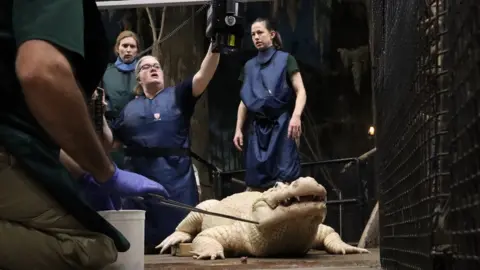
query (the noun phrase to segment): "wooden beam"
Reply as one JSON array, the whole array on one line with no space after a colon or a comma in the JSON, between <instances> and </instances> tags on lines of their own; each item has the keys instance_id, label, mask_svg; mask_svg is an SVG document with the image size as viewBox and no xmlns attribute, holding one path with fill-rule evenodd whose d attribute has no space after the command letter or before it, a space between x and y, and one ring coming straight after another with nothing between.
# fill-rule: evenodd
<instances>
[{"instance_id":1,"label":"wooden beam","mask_svg":"<svg viewBox=\"0 0 480 270\"><path fill-rule=\"evenodd\" d=\"M180 243L171 247L171 254L172 256L183 257L191 257L194 255L190 252L192 251L191 243Z\"/></svg>"},{"instance_id":2,"label":"wooden beam","mask_svg":"<svg viewBox=\"0 0 480 270\"><path fill-rule=\"evenodd\" d=\"M373 209L369 219L359 241L358 246L360 248L377 248L379 245L379 239L380 235L379 229L380 231L379 222L379 204L378 201Z\"/></svg>"},{"instance_id":3,"label":"wooden beam","mask_svg":"<svg viewBox=\"0 0 480 270\"><path fill-rule=\"evenodd\" d=\"M119 0L115 1L96 1L99 10L114 9L128 9L150 7L179 6L183 6L198 5L207 4L211 2L210 0ZM272 1L274 0L237 0L237 2L242 3L261 2Z\"/></svg>"}]
</instances>

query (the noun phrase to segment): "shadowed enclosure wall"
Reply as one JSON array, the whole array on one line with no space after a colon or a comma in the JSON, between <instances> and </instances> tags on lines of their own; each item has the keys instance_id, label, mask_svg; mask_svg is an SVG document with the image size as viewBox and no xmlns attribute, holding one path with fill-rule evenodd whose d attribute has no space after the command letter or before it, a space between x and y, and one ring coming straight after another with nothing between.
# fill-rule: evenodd
<instances>
[{"instance_id":1,"label":"shadowed enclosure wall","mask_svg":"<svg viewBox=\"0 0 480 270\"><path fill-rule=\"evenodd\" d=\"M408 0L396 1L371 0L374 87L376 111L377 141L376 171L379 184L380 202L381 252L382 266L387 269L479 269L480 240L480 117L479 102L480 72L479 68L480 58L480 2L472 0Z\"/></svg>"},{"instance_id":2,"label":"shadowed enclosure wall","mask_svg":"<svg viewBox=\"0 0 480 270\"><path fill-rule=\"evenodd\" d=\"M448 218L448 229L451 235L452 242L451 249L453 257L453 269L480 269L480 108L480 71L479 67L480 61L480 3L475 0L451 0L448 26L450 30L449 43L450 52L447 59L448 63L451 67L451 121L450 125L451 149L451 175L452 179L450 212Z\"/></svg>"},{"instance_id":3,"label":"shadowed enclosure wall","mask_svg":"<svg viewBox=\"0 0 480 270\"><path fill-rule=\"evenodd\" d=\"M445 51L445 22L446 10L443 0L388 0L373 0L372 5L374 40L374 84L376 112L377 138L376 174L378 178L380 197L381 255L382 266L387 269L433 269L432 256L434 222L434 209L440 206L448 196L448 167L446 161L448 157L447 126L448 73L445 68L444 57Z\"/></svg>"}]
</instances>

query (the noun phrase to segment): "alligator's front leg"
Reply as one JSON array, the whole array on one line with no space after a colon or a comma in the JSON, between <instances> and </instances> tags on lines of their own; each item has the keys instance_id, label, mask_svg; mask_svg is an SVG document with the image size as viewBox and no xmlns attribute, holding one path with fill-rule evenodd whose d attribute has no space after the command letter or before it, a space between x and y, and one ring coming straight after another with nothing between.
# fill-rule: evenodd
<instances>
[{"instance_id":1,"label":"alligator's front leg","mask_svg":"<svg viewBox=\"0 0 480 270\"><path fill-rule=\"evenodd\" d=\"M241 254L246 252L246 240L244 234L242 234L242 227L238 222L233 224L214 227L203 231L195 237L192 243L192 252L194 259L208 259L212 260L219 259L225 259L225 253L235 255Z\"/></svg>"},{"instance_id":2,"label":"alligator's front leg","mask_svg":"<svg viewBox=\"0 0 480 270\"><path fill-rule=\"evenodd\" d=\"M160 253L164 253L169 248L179 243L189 242L201 231L204 214L196 212L190 212L180 223L177 227L175 232L166 238L156 247L157 249L161 248ZM203 210L207 211L218 204L220 202L217 200L206 200L197 205L196 207Z\"/></svg>"},{"instance_id":3,"label":"alligator's front leg","mask_svg":"<svg viewBox=\"0 0 480 270\"><path fill-rule=\"evenodd\" d=\"M334 229L328 226L322 224L318 227L312 249L324 250L332 254L346 254L367 253L371 253L365 249L352 246L344 242L341 238L339 234L334 231Z\"/></svg>"}]
</instances>

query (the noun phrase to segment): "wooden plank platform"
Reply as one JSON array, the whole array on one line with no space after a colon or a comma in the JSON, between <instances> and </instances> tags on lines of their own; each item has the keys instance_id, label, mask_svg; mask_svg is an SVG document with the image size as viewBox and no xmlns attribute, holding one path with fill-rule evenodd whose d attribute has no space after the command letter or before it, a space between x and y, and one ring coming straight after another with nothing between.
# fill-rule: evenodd
<instances>
[{"instance_id":1,"label":"wooden plank platform","mask_svg":"<svg viewBox=\"0 0 480 270\"><path fill-rule=\"evenodd\" d=\"M338 255L329 255L324 252L312 251L305 257L301 258L270 258L266 259L260 258L248 258L245 264L240 258L236 258L223 260L196 260L190 257L177 257L169 255L147 255L145 258L145 269L152 270L156 269L169 270L174 270L183 269L187 270L200 269L258 269L290 269L294 268L305 269L351 270L356 269L380 269L379 257L379 253L378 249L372 249L370 254Z\"/></svg>"}]
</instances>

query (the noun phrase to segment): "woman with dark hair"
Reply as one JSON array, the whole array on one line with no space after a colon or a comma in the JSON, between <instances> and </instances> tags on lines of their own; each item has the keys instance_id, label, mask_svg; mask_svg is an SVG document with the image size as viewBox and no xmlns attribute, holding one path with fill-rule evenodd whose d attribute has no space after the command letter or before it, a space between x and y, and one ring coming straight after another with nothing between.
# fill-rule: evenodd
<instances>
[{"instance_id":1,"label":"woman with dark hair","mask_svg":"<svg viewBox=\"0 0 480 270\"><path fill-rule=\"evenodd\" d=\"M296 60L291 54L282 51L282 42L279 33L274 30L269 20L260 18L255 20L251 27L252 40L258 51L257 56L249 60L245 65L239 79L244 82L240 92L241 100L238 110L235 136L233 140L236 148L241 151L243 147L243 134L242 129L248 112L252 119L252 123L245 156L245 180L248 190L263 191L271 187L277 182L290 182L300 177L300 161L296 142L301 134L301 117L306 101L306 93Z\"/></svg>"}]
</instances>

